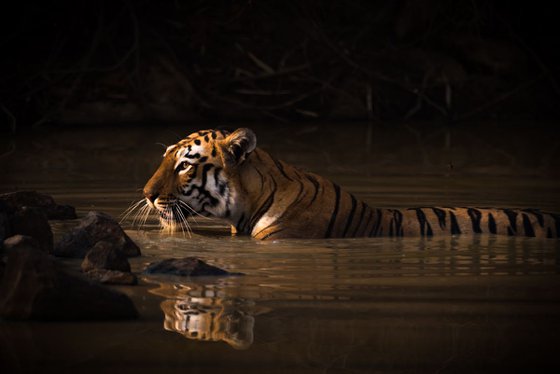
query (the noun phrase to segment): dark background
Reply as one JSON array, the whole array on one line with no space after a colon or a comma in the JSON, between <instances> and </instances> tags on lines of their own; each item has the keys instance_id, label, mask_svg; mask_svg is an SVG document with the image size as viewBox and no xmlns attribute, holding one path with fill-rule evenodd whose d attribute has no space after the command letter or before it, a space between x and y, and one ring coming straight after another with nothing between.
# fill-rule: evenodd
<instances>
[{"instance_id":1,"label":"dark background","mask_svg":"<svg viewBox=\"0 0 560 374\"><path fill-rule=\"evenodd\" d=\"M506 123L517 120L549 122L559 117L559 72L557 15L542 2L402 0L308 1L74 1L13 2L2 10L0 77L0 129L14 131L50 123L85 124L146 123L156 127L159 123L180 121L215 122L301 122L430 120L450 123L489 119Z\"/></svg>"}]
</instances>

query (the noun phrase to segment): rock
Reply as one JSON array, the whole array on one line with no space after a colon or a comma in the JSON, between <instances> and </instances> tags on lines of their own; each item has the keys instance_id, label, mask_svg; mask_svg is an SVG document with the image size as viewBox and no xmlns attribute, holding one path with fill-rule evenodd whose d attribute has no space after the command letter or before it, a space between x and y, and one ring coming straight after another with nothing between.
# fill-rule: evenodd
<instances>
[{"instance_id":1,"label":"rock","mask_svg":"<svg viewBox=\"0 0 560 374\"><path fill-rule=\"evenodd\" d=\"M39 242L33 237L26 235L18 234L5 239L3 243L5 252L8 252L12 250L16 250L24 248L31 248L40 249Z\"/></svg>"},{"instance_id":2,"label":"rock","mask_svg":"<svg viewBox=\"0 0 560 374\"><path fill-rule=\"evenodd\" d=\"M49 219L58 220L65 220L76 219L77 217L76 211L74 207L70 205L57 205L46 211Z\"/></svg>"},{"instance_id":3,"label":"rock","mask_svg":"<svg viewBox=\"0 0 560 374\"><path fill-rule=\"evenodd\" d=\"M87 277L95 281L102 283L108 284L131 285L136 285L138 282L137 276L132 273L113 270L101 269L93 269L84 273Z\"/></svg>"},{"instance_id":4,"label":"rock","mask_svg":"<svg viewBox=\"0 0 560 374\"><path fill-rule=\"evenodd\" d=\"M87 252L99 241L105 241L109 242L128 257L133 257L141 255L139 247L130 239L115 220L110 216L104 213L98 212L89 212L80 222L78 226L64 236L56 245L53 253L57 256L63 257L84 258Z\"/></svg>"},{"instance_id":5,"label":"rock","mask_svg":"<svg viewBox=\"0 0 560 374\"><path fill-rule=\"evenodd\" d=\"M0 200L0 251L2 248L2 244L5 239L11 235L11 227L9 217L13 213L13 209L11 209L5 201Z\"/></svg>"},{"instance_id":6,"label":"rock","mask_svg":"<svg viewBox=\"0 0 560 374\"><path fill-rule=\"evenodd\" d=\"M3 201L14 210L16 210L24 206L37 208L43 211L46 215L48 219L59 219L57 220L73 219L77 218L74 207L67 205L58 205L51 196L44 194L38 193L35 191L19 191L11 193L0 194L0 201Z\"/></svg>"},{"instance_id":7,"label":"rock","mask_svg":"<svg viewBox=\"0 0 560 374\"><path fill-rule=\"evenodd\" d=\"M115 270L123 272L130 272L130 265L125 255L111 243L104 241L98 241L86 255L84 260L81 265L82 272L86 272L93 269L98 269Z\"/></svg>"},{"instance_id":8,"label":"rock","mask_svg":"<svg viewBox=\"0 0 560 374\"><path fill-rule=\"evenodd\" d=\"M205 276L228 275L243 275L240 273L231 273L225 270L212 266L197 258L193 257L185 257L187 258L177 259L173 258L164 260L149 264L150 265L143 271L148 274L156 274L154 273L185 276Z\"/></svg>"},{"instance_id":9,"label":"rock","mask_svg":"<svg viewBox=\"0 0 560 374\"><path fill-rule=\"evenodd\" d=\"M0 283L0 317L6 319L29 320L99 320L136 318L138 314L132 302L127 296L85 279L70 275L60 269L51 257L40 250L32 249L23 249L18 251L12 251L9 255L3 278Z\"/></svg>"},{"instance_id":10,"label":"rock","mask_svg":"<svg viewBox=\"0 0 560 374\"><path fill-rule=\"evenodd\" d=\"M45 213L38 208L28 207L22 207L15 212L11 220L12 234L16 235L17 234L29 236L33 237L38 243L40 249L50 253L53 248L53 235Z\"/></svg>"},{"instance_id":11,"label":"rock","mask_svg":"<svg viewBox=\"0 0 560 374\"><path fill-rule=\"evenodd\" d=\"M84 258L87 253L95 244L89 234L84 230L74 229L63 236L59 242L54 247L53 254L58 257Z\"/></svg>"},{"instance_id":12,"label":"rock","mask_svg":"<svg viewBox=\"0 0 560 374\"><path fill-rule=\"evenodd\" d=\"M0 212L0 252L2 251L3 247L3 241L8 237L7 222L7 216Z\"/></svg>"}]
</instances>

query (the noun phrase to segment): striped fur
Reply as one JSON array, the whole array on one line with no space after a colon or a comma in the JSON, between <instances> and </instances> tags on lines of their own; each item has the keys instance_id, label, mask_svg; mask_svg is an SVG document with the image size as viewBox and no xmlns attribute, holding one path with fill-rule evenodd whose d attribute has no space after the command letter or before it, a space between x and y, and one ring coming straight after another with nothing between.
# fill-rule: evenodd
<instances>
[{"instance_id":1,"label":"striped fur","mask_svg":"<svg viewBox=\"0 0 560 374\"><path fill-rule=\"evenodd\" d=\"M178 211L175 216L198 214L226 219L231 223L234 232L250 235L258 239L295 238L327 238L393 236L425 236L487 233L500 235L557 238L560 232L560 216L529 209L474 208L464 207L426 207L399 209L372 208L332 182L316 174L304 172L273 157L266 152L256 147L256 137L250 129L239 129L232 133L215 130L204 130L193 134L167 149L160 167L146 185L144 191L148 203L159 211L166 222L169 214Z\"/></svg>"}]
</instances>

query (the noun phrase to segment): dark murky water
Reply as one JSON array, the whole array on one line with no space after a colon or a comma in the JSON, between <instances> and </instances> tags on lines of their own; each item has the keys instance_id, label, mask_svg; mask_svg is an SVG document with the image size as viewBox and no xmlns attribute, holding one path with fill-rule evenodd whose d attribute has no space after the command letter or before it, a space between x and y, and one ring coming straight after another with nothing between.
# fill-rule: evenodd
<instances>
[{"instance_id":1,"label":"dark murky water","mask_svg":"<svg viewBox=\"0 0 560 374\"><path fill-rule=\"evenodd\" d=\"M139 321L98 323L24 323L0 322L0 342L2 365L21 371L139 372L287 372L348 373L384 371L473 372L523 370L557 366L556 353L560 338L560 241L485 236L473 237L325 240L286 240L262 243L245 237L230 237L223 223L197 219L194 236L161 234L151 220L138 230L131 217L122 222L130 235L142 248L143 257L131 260L133 270L140 271L147 262L166 257L196 256L231 271L244 272L246 276L190 279L146 276L137 287L118 287L133 298L141 315ZM300 129L255 130L263 147L283 159L328 176L374 206L461 205L531 207L560 211L557 140L519 127L506 144L498 142L499 129L483 126L484 132L469 128L449 129L419 125L390 129L374 128L368 142L366 126L329 127L325 132L311 125ZM149 129L59 130L22 139L2 139L4 148L13 150L0 158L0 192L27 187L53 194L58 202L74 204L81 214L94 209L118 216L140 196L139 189L158 163L163 150L153 142L175 142L178 127L156 133ZM56 222L53 229L58 236L68 225Z\"/></svg>"}]
</instances>

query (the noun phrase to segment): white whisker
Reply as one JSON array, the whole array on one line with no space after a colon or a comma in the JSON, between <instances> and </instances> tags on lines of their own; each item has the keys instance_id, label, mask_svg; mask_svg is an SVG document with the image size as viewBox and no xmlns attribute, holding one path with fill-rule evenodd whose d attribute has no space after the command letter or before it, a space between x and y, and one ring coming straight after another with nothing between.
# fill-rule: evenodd
<instances>
[{"instance_id":1,"label":"white whisker","mask_svg":"<svg viewBox=\"0 0 560 374\"><path fill-rule=\"evenodd\" d=\"M121 218L119 222L120 223L124 222L128 216L144 202L145 204L145 199L142 199L134 203L131 203L129 207L120 215Z\"/></svg>"},{"instance_id":2,"label":"white whisker","mask_svg":"<svg viewBox=\"0 0 560 374\"><path fill-rule=\"evenodd\" d=\"M183 230L183 225L186 230L186 231L189 236L189 238L192 238L192 229L191 229L185 216L181 210L179 206L177 208L177 215L179 216L180 220L181 227Z\"/></svg>"},{"instance_id":3,"label":"white whisker","mask_svg":"<svg viewBox=\"0 0 560 374\"><path fill-rule=\"evenodd\" d=\"M212 219L214 218L205 216L199 213L191 207L185 202L179 199L178 200L179 204L184 207L191 213L191 216L196 223L196 221L194 217L195 214L200 217L205 218L203 219L214 220Z\"/></svg>"},{"instance_id":4,"label":"white whisker","mask_svg":"<svg viewBox=\"0 0 560 374\"><path fill-rule=\"evenodd\" d=\"M176 209L176 216L178 219L179 226L183 235L184 238L185 236L185 230L183 222L184 217L183 216L182 212L181 212L179 207L175 206L174 207L175 211Z\"/></svg>"},{"instance_id":5,"label":"white whisker","mask_svg":"<svg viewBox=\"0 0 560 374\"><path fill-rule=\"evenodd\" d=\"M142 207L139 210L135 216L132 222L132 226L136 226L138 221L140 223L143 216L145 213L146 212L150 210L150 208L147 204Z\"/></svg>"},{"instance_id":6,"label":"white whisker","mask_svg":"<svg viewBox=\"0 0 560 374\"><path fill-rule=\"evenodd\" d=\"M139 199L141 200L131 202L129 205L129 207L120 215L123 215L128 212L129 212L137 207L144 199Z\"/></svg>"},{"instance_id":7,"label":"white whisker","mask_svg":"<svg viewBox=\"0 0 560 374\"><path fill-rule=\"evenodd\" d=\"M172 208L169 204L165 206L164 213L164 219L165 223L163 228L163 232L167 232L171 233L175 231L174 213L173 212Z\"/></svg>"},{"instance_id":8,"label":"white whisker","mask_svg":"<svg viewBox=\"0 0 560 374\"><path fill-rule=\"evenodd\" d=\"M146 226L145 225L147 220L152 210L152 208L150 205L146 204L147 209L145 209L144 214L142 218L140 227Z\"/></svg>"}]
</instances>

